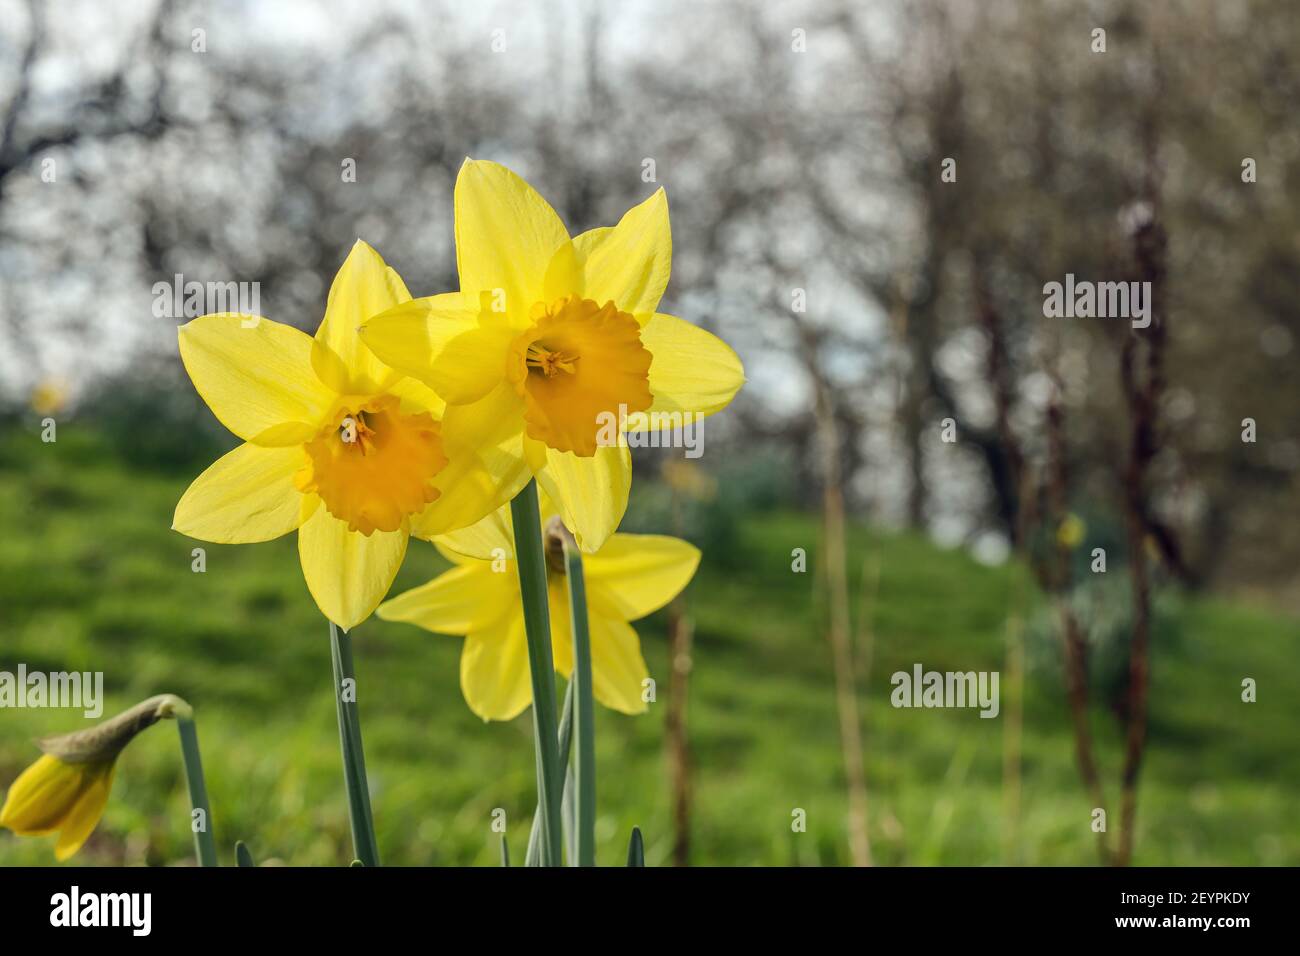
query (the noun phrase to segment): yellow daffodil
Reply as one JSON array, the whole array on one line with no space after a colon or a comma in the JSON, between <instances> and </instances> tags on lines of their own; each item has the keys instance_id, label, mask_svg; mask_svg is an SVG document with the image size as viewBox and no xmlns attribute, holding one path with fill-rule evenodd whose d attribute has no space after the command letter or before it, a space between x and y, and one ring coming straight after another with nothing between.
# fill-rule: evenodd
<instances>
[{"instance_id":1,"label":"yellow daffodil","mask_svg":"<svg viewBox=\"0 0 1300 956\"><path fill-rule=\"evenodd\" d=\"M462 692L471 710L485 720L508 720L520 714L532 701L523 611L513 553L513 531L508 507L471 527L434 540L440 552L457 566L440 576L381 605L377 613L383 619L413 623L435 632L465 636L460 668ZM589 619L594 697L607 707L630 715L646 711L643 681L649 676L636 633L629 623L665 606L691 581L701 554L692 544L672 537L618 533L610 537L599 552L583 557ZM555 545L557 538L548 535L547 569L551 640L556 671L569 678L573 669L573 645L563 559ZM554 507L542 498L543 525L553 520Z\"/></svg>"},{"instance_id":2,"label":"yellow daffodil","mask_svg":"<svg viewBox=\"0 0 1300 956\"><path fill-rule=\"evenodd\" d=\"M508 498L519 491L531 475L555 502L583 552L597 551L618 525L626 507L632 467L623 432L679 427L685 415L707 415L726 407L745 379L736 353L712 334L656 309L669 279L672 245L666 196L662 189L626 213L616 226L597 228L572 238L554 210L520 176L492 162L465 160L454 187L455 228L460 291L409 301L363 323L360 337L384 362L423 381L449 403L443 420L444 440L475 448L494 470Z\"/></svg>"},{"instance_id":3,"label":"yellow daffodil","mask_svg":"<svg viewBox=\"0 0 1300 956\"><path fill-rule=\"evenodd\" d=\"M158 695L88 730L44 738L38 744L44 754L14 781L0 810L0 824L23 836L42 836L59 833L54 855L60 862L68 859L80 849L100 821L109 796L118 755L137 734L159 720L190 711L187 704L172 695Z\"/></svg>"},{"instance_id":4,"label":"yellow daffodil","mask_svg":"<svg viewBox=\"0 0 1300 956\"><path fill-rule=\"evenodd\" d=\"M471 449L452 449L441 434L442 401L422 383L381 363L357 338L356 329L365 319L412 299L402 280L370 246L358 240L333 281L324 317L315 337L264 318L227 313L202 316L179 328L180 354L195 387L220 421L245 443L218 460L193 482L176 507L173 528L191 537L218 543L260 543L297 530L300 560L310 592L324 615L345 630L366 619L386 593L404 557L410 533L425 536L476 522L504 501L494 470Z\"/></svg>"},{"instance_id":5,"label":"yellow daffodil","mask_svg":"<svg viewBox=\"0 0 1300 956\"><path fill-rule=\"evenodd\" d=\"M10 788L4 805L0 812L0 824L20 835L40 836L59 833L54 855L60 861L67 860L79 850L100 820L110 791L114 770L114 762L68 763L45 753L21 774Z\"/></svg>"}]
</instances>

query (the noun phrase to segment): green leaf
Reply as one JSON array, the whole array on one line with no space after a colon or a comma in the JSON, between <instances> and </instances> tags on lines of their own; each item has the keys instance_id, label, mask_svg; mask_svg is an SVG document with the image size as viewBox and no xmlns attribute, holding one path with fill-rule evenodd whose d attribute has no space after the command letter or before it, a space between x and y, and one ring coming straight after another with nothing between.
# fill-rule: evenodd
<instances>
[{"instance_id":1,"label":"green leaf","mask_svg":"<svg viewBox=\"0 0 1300 956\"><path fill-rule=\"evenodd\" d=\"M566 768L564 785L562 797L562 818L564 830L566 858L570 866L578 866L576 805L573 767L570 763Z\"/></svg>"},{"instance_id":2,"label":"green leaf","mask_svg":"<svg viewBox=\"0 0 1300 956\"><path fill-rule=\"evenodd\" d=\"M501 866L506 868L510 867L510 858L506 835L503 833L500 839L500 852Z\"/></svg>"},{"instance_id":3,"label":"green leaf","mask_svg":"<svg viewBox=\"0 0 1300 956\"><path fill-rule=\"evenodd\" d=\"M632 831L631 838L629 843L627 863L628 867L645 867L643 841L641 832L638 827L634 827Z\"/></svg>"},{"instance_id":4,"label":"green leaf","mask_svg":"<svg viewBox=\"0 0 1300 956\"><path fill-rule=\"evenodd\" d=\"M242 867L255 867L256 865L248 848L244 841L240 840L235 843L235 854L237 866Z\"/></svg>"},{"instance_id":5,"label":"green leaf","mask_svg":"<svg viewBox=\"0 0 1300 956\"><path fill-rule=\"evenodd\" d=\"M574 701L574 690L571 681L567 688L558 732L559 758L562 766L568 766L571 748ZM526 855L525 866L530 867L540 866L541 811L540 802L533 819Z\"/></svg>"},{"instance_id":6,"label":"green leaf","mask_svg":"<svg viewBox=\"0 0 1300 956\"><path fill-rule=\"evenodd\" d=\"M192 810L201 812L202 826L194 832L196 854L200 865L204 867L214 867L219 865L216 847L211 828L211 814L199 748L196 726L192 716L177 715L177 724Z\"/></svg>"},{"instance_id":7,"label":"green leaf","mask_svg":"<svg viewBox=\"0 0 1300 956\"><path fill-rule=\"evenodd\" d=\"M343 692L344 682L349 680L355 688L355 676L350 637L329 622L334 680L334 691L351 831L356 855L366 866L378 866L379 862L356 700L345 701Z\"/></svg>"},{"instance_id":8,"label":"green leaf","mask_svg":"<svg viewBox=\"0 0 1300 956\"><path fill-rule=\"evenodd\" d=\"M561 812L562 780L558 750L557 703L549 621L546 562L542 544L540 511L535 480L531 480L511 502L516 558L525 622L533 700L532 708L539 800L544 828L540 838L540 856L543 866L560 865L562 838Z\"/></svg>"},{"instance_id":9,"label":"green leaf","mask_svg":"<svg viewBox=\"0 0 1300 956\"><path fill-rule=\"evenodd\" d=\"M585 593L585 583L581 553L573 541L565 535L564 555L574 650L573 686L577 689L574 724L577 743L572 786L576 808L574 825L576 849L569 859L579 866L595 866L595 810L596 798L593 690L588 608Z\"/></svg>"}]
</instances>

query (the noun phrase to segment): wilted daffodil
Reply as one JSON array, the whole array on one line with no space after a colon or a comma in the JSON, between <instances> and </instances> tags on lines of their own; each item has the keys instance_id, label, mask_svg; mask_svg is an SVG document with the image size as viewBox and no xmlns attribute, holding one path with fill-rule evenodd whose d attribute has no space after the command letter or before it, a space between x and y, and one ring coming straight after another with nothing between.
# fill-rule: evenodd
<instances>
[{"instance_id":1,"label":"wilted daffodil","mask_svg":"<svg viewBox=\"0 0 1300 956\"><path fill-rule=\"evenodd\" d=\"M472 449L456 450L443 440L439 421L444 405L425 385L383 364L357 340L356 329L365 319L411 299L402 279L365 242L357 242L333 281L324 318L314 338L294 328L262 318L228 313L205 315L179 328L180 354L196 389L220 421L245 442L217 461L193 482L176 507L173 528L194 538L221 543L260 543L297 530L300 559L308 588L324 615L345 630L365 619L385 595L405 555L409 534L426 535L472 524L502 502L496 478Z\"/></svg>"},{"instance_id":2,"label":"wilted daffodil","mask_svg":"<svg viewBox=\"0 0 1300 956\"><path fill-rule=\"evenodd\" d=\"M508 507L469 528L434 540L439 551L457 566L430 582L383 603L377 613L382 619L414 623L432 631L466 637L460 667L462 691L471 710L485 720L511 720L532 702L523 612L513 554L513 531ZM637 634L629 623L665 606L691 581L701 554L692 544L672 537L618 533L609 538L599 552L583 557L589 619L594 697L607 707L630 715L646 711L643 682L648 676ZM569 678L575 665L561 541L552 530L546 536L548 599L555 670ZM543 524L554 527L554 508L542 498Z\"/></svg>"},{"instance_id":3,"label":"wilted daffodil","mask_svg":"<svg viewBox=\"0 0 1300 956\"><path fill-rule=\"evenodd\" d=\"M466 160L454 186L455 229L460 291L409 301L363 323L360 337L386 363L422 380L449 403L443 421L445 440L475 448L495 471L508 499L533 476L555 503L583 552L595 552L615 530L626 507L632 469L623 431L674 428L725 407L745 380L736 354L717 337L679 318L655 311L669 279L672 245L666 197L662 189L626 213L616 226L595 228L572 239L557 214L522 178L496 163Z\"/></svg>"},{"instance_id":4,"label":"wilted daffodil","mask_svg":"<svg viewBox=\"0 0 1300 956\"><path fill-rule=\"evenodd\" d=\"M15 780L0 811L0 824L23 836L60 835L55 848L56 860L65 861L80 849L101 819L110 792L117 757L137 734L159 720L190 712L187 704L172 695L161 695L145 701L127 711L88 730L44 738L36 743L44 754Z\"/></svg>"}]
</instances>

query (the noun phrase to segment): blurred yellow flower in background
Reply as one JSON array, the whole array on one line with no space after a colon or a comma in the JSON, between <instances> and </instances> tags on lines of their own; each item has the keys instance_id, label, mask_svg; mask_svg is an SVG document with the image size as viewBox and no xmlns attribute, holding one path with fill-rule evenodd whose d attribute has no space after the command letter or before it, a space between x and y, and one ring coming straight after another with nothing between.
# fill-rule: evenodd
<instances>
[{"instance_id":1,"label":"blurred yellow flower in background","mask_svg":"<svg viewBox=\"0 0 1300 956\"><path fill-rule=\"evenodd\" d=\"M409 535L467 526L501 504L496 479L472 452L449 458L441 436L442 401L423 384L381 363L357 338L356 329L366 318L411 299L403 281L370 246L358 240L332 283L324 318L314 338L292 327L261 318L228 313L204 315L179 328L180 354L196 389L220 421L245 442L199 475L176 506L173 528L191 537L218 543L263 542L297 530L301 565L311 594L326 617L346 630L368 617L389 588L405 554Z\"/></svg>"},{"instance_id":2,"label":"blurred yellow flower in background","mask_svg":"<svg viewBox=\"0 0 1300 956\"><path fill-rule=\"evenodd\" d=\"M384 602L376 613L385 620L412 622L431 631L466 637L461 659L461 689L471 710L485 720L508 720L518 715L533 701L518 575L513 562L513 530L508 507L467 529L435 539L439 551L457 566L428 583ZM635 630L628 624L666 605L691 581L701 553L686 541L666 536L619 533L610 537L599 552L583 556L589 618L594 697L607 707L630 715L646 711L642 682L649 677ZM547 535L547 580L554 668L567 679L573 671L573 641L563 561L553 535ZM543 526L554 520L555 507L542 497Z\"/></svg>"},{"instance_id":3,"label":"blurred yellow flower in background","mask_svg":"<svg viewBox=\"0 0 1300 956\"><path fill-rule=\"evenodd\" d=\"M29 404L31 408L37 415L48 416L57 414L66 407L69 396L69 391L65 383L60 380L52 378L47 378L38 383L32 390L29 397Z\"/></svg>"},{"instance_id":4,"label":"blurred yellow flower in background","mask_svg":"<svg viewBox=\"0 0 1300 956\"><path fill-rule=\"evenodd\" d=\"M698 501L712 501L717 495L717 480L691 460L670 458L661 465L661 474L665 482L674 492Z\"/></svg>"},{"instance_id":5,"label":"blurred yellow flower in background","mask_svg":"<svg viewBox=\"0 0 1300 956\"><path fill-rule=\"evenodd\" d=\"M448 448L471 447L494 466L507 501L535 475L585 552L596 552L619 524L625 510L632 476L627 444L601 436L611 421L615 432L681 427L683 415L703 416L725 408L745 380L737 354L717 337L679 318L656 311L669 278L672 248L667 201L663 189L626 213L616 226L596 228L572 238L556 213L528 183L499 164L466 159L455 185L455 228L460 291L409 301L365 322L360 337L383 361L425 382L449 403L442 423Z\"/></svg>"},{"instance_id":6,"label":"blurred yellow flower in background","mask_svg":"<svg viewBox=\"0 0 1300 956\"><path fill-rule=\"evenodd\" d=\"M1057 542L1060 547L1069 550L1077 548L1082 542L1086 534L1086 524L1076 515L1070 512L1062 521L1057 530Z\"/></svg>"}]
</instances>

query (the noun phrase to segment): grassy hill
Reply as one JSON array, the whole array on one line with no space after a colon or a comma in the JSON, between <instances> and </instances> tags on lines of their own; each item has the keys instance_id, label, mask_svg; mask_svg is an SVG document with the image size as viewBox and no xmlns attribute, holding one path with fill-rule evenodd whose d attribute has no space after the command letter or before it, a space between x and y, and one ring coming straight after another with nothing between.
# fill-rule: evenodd
<instances>
[{"instance_id":1,"label":"grassy hill","mask_svg":"<svg viewBox=\"0 0 1300 956\"><path fill-rule=\"evenodd\" d=\"M258 859L334 865L351 858L325 627L303 584L293 536L252 547L206 545L206 574L191 571L193 542L169 530L174 503L203 462L186 469L149 469L126 464L118 449L70 423L50 445L25 428L0 430L0 670L104 670L109 714L157 692L176 692L195 704L219 847L228 863L235 839L245 839ZM882 864L1094 863L1089 807L1074 769L1054 636L1036 603L1030 610L1020 810L1014 843L1004 842L1002 747L1009 706L1005 672L999 719L980 719L976 711L892 709L889 674L919 662L930 670L1004 670L1004 634L1015 569L987 567L916 537L854 528L849 535L855 582L865 559L878 562L881 574L869 615L873 661L858 683L865 716L873 852ZM699 864L846 864L844 792L830 658L814 600L817 524L805 514L742 514L707 553L688 597L697 628L690 720L696 768L694 859ZM1143 774L1136 861L1140 864L1300 864L1300 753L1300 675L1296 620L1211 599L1162 603L1155 638L1150 746ZM494 808L505 808L516 858L525 844L535 795L530 721L485 725L468 711L457 687L460 640L374 619L354 631L361 711L381 854L386 864L495 864L498 850L490 825ZM667 661L662 612L637 626L661 696L647 716L632 719L598 708L599 860L621 863L631 825L643 827L650 865L666 862L672 840L662 740ZM188 863L193 850L174 729L164 724L145 733L122 757L105 820L74 862L88 864ZM37 754L29 739L85 725L79 711L0 710L0 790ZM52 840L20 839L0 829L0 865L53 863ZM1103 701L1092 714L1115 803L1119 724ZM394 592L422 583L445 566L430 545L414 541ZM1104 692L1116 658L1098 638L1098 685ZM1240 702L1243 677L1259 681L1258 703ZM809 573L792 573L790 554L807 548ZM807 833L790 832L795 807L807 812ZM653 491L643 482L630 514ZM1104 612L1114 601L1103 594L1093 605Z\"/></svg>"}]
</instances>

